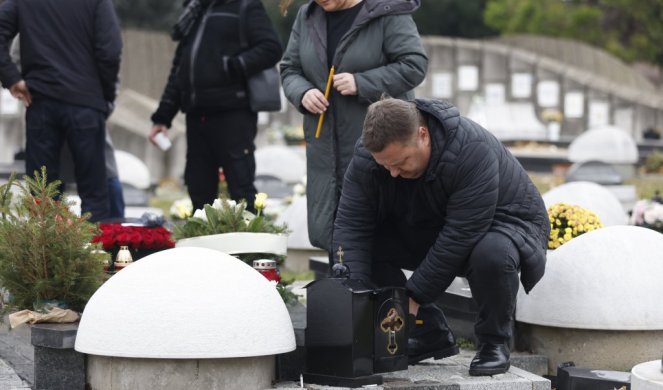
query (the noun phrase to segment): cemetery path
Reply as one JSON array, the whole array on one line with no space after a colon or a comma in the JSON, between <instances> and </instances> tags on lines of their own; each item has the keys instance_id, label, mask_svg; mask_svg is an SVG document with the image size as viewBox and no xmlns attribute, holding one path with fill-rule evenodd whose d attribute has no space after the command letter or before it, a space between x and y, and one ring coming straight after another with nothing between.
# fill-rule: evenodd
<instances>
[{"instance_id":1,"label":"cemetery path","mask_svg":"<svg viewBox=\"0 0 663 390\"><path fill-rule=\"evenodd\" d=\"M0 326L0 390L20 390L25 389L29 390L34 382L33 349L30 339L30 328L27 326L22 326L15 329L9 329L9 323L6 315L3 322Z\"/></svg>"}]
</instances>

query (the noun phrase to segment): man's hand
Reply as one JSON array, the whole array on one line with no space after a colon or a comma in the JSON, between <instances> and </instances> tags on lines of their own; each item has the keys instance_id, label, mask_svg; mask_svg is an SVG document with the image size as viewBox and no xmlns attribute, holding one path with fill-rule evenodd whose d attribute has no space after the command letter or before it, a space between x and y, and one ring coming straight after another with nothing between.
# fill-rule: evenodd
<instances>
[{"instance_id":1,"label":"man's hand","mask_svg":"<svg viewBox=\"0 0 663 390\"><path fill-rule=\"evenodd\" d=\"M349 73L340 73L333 76L333 85L336 90L342 95L348 96L349 95L357 95L357 89L355 79L353 74Z\"/></svg>"},{"instance_id":2,"label":"man's hand","mask_svg":"<svg viewBox=\"0 0 663 390\"><path fill-rule=\"evenodd\" d=\"M329 104L323 93L319 90L314 88L307 91L304 95L302 99L302 104L306 110L314 114L320 114L326 110Z\"/></svg>"},{"instance_id":3,"label":"man's hand","mask_svg":"<svg viewBox=\"0 0 663 390\"><path fill-rule=\"evenodd\" d=\"M12 96L21 101L22 101L25 107L29 107L32 103L32 99L31 94L24 80L20 80L9 88Z\"/></svg>"},{"instance_id":4,"label":"man's hand","mask_svg":"<svg viewBox=\"0 0 663 390\"><path fill-rule=\"evenodd\" d=\"M167 136L167 132L168 130L166 126L159 124L154 124L152 127L148 136L149 141L156 146L158 146L154 138L158 133L162 133Z\"/></svg>"},{"instance_id":5,"label":"man's hand","mask_svg":"<svg viewBox=\"0 0 663 390\"><path fill-rule=\"evenodd\" d=\"M420 305L415 301L411 298L409 298L409 313L414 315L416 317L418 313L419 307Z\"/></svg>"}]
</instances>

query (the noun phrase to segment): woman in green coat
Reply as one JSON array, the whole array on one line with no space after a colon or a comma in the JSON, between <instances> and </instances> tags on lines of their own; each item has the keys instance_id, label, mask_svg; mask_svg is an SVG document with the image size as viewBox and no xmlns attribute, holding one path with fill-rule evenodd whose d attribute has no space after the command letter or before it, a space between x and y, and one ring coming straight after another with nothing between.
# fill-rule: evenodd
<instances>
[{"instance_id":1,"label":"woman in green coat","mask_svg":"<svg viewBox=\"0 0 663 390\"><path fill-rule=\"evenodd\" d=\"M307 148L307 174L308 230L311 243L330 252L335 251L330 248L335 214L345 171L353 154L355 144L360 136L367 107L385 94L395 98L414 99L413 89L424 80L428 60L411 13L419 7L420 0L313 0L301 7L296 18L280 68L283 88L288 99L304 116L304 129ZM335 70L328 99L324 94L332 65ZM324 111L324 120L317 138L316 133L319 117Z\"/></svg>"}]
</instances>

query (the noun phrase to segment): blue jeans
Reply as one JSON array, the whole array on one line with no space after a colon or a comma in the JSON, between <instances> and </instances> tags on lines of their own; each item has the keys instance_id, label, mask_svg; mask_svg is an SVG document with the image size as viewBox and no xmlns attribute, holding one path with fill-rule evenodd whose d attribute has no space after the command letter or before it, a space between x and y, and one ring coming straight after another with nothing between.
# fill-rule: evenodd
<instances>
[{"instance_id":1,"label":"blue jeans","mask_svg":"<svg viewBox=\"0 0 663 390\"><path fill-rule=\"evenodd\" d=\"M105 116L103 112L92 108L74 105L51 99L39 97L34 99L26 113L26 173L31 176L45 165L49 182L60 178L60 153L65 141L69 147L72 155L78 192L82 202L81 207L82 213L91 213L90 221L96 222L109 217L109 203L104 151L105 135Z\"/></svg>"}]
</instances>

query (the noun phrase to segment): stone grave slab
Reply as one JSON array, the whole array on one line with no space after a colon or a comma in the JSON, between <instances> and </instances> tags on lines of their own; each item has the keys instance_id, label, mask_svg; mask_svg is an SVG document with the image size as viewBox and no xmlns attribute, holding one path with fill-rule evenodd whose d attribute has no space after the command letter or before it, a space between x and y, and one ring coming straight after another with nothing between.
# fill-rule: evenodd
<instances>
[{"instance_id":1,"label":"stone grave slab","mask_svg":"<svg viewBox=\"0 0 663 390\"><path fill-rule=\"evenodd\" d=\"M510 390L548 390L552 387L549 380L521 369L512 365L509 371L504 374L481 377L473 377L468 375L469 365L475 352L462 350L460 354L453 357L435 361L431 359L424 361L417 365L411 366L407 370L384 374L384 384L378 386L364 387L379 390ZM299 381L285 381L276 383L273 388L282 389L301 389ZM344 390L349 388L324 386L312 384L304 384L305 389L316 390Z\"/></svg>"},{"instance_id":2,"label":"stone grave slab","mask_svg":"<svg viewBox=\"0 0 663 390\"><path fill-rule=\"evenodd\" d=\"M567 182L584 181L592 182L603 185L618 185L622 183L623 179L619 172L610 164L602 161L591 160L573 164L569 169L565 178Z\"/></svg>"}]
</instances>

